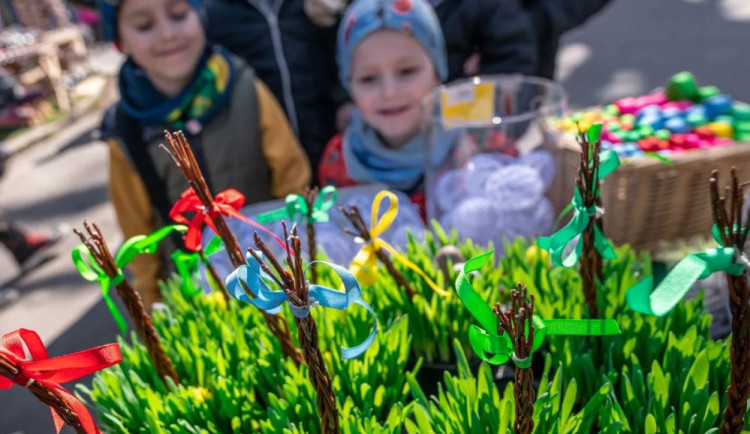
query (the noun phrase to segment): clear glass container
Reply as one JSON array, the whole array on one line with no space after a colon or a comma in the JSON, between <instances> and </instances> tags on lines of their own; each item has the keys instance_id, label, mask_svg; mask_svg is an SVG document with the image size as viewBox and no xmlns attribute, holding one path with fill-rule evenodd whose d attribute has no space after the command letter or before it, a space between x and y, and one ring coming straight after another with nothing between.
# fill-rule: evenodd
<instances>
[{"instance_id":1,"label":"clear glass container","mask_svg":"<svg viewBox=\"0 0 750 434\"><path fill-rule=\"evenodd\" d=\"M502 249L502 239L513 239L517 237L533 238L550 233L556 216L548 196L557 168L554 149L559 135L553 121L562 117L567 109L567 97L561 85L547 79L515 75L497 75L467 79L440 86L424 99L422 106L423 116L422 126L426 145L425 170L425 185L427 217L438 221L446 229L457 228L460 237L484 245L492 241L497 249Z\"/></svg>"}]
</instances>

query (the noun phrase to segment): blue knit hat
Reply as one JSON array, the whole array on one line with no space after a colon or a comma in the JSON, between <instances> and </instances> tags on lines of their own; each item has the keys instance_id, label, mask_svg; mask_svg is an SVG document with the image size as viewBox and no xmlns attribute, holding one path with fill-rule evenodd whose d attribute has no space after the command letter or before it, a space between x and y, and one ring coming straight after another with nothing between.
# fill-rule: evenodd
<instances>
[{"instance_id":1,"label":"blue knit hat","mask_svg":"<svg viewBox=\"0 0 750 434\"><path fill-rule=\"evenodd\" d=\"M100 12L102 28L106 39L111 42L117 43L118 40L117 25L118 10L120 6L125 0L98 0L98 7ZM184 0L197 11L201 13L201 0Z\"/></svg>"},{"instance_id":2,"label":"blue knit hat","mask_svg":"<svg viewBox=\"0 0 750 434\"><path fill-rule=\"evenodd\" d=\"M350 91L351 62L353 53L358 44L368 35L378 30L386 29L390 30L403 31L414 37L423 47L431 58L440 81L446 81L448 73L445 44L439 21L432 6L425 0L355 0L347 10L338 31L337 46L337 59L339 67L339 75L342 85Z\"/></svg>"}]
</instances>

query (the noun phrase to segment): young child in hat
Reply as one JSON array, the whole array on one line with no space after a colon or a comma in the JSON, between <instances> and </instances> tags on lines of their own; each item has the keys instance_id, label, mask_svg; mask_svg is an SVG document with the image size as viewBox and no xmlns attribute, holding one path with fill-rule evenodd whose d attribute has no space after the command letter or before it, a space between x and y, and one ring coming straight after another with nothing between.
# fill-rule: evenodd
<instances>
[{"instance_id":1,"label":"young child in hat","mask_svg":"<svg viewBox=\"0 0 750 434\"><path fill-rule=\"evenodd\" d=\"M448 77L445 46L439 23L433 9L426 0L356 0L350 7L342 20L337 39L337 56L340 80L350 93L357 109L351 122L344 132L334 137L327 146L319 169L321 185L335 185L339 187L371 183L385 183L388 187L408 193L414 202L424 208L424 197L422 188L426 151L424 137L420 132L421 100ZM430 157L436 163L445 159L450 153L455 141L453 135L446 133L431 141Z\"/></svg>"},{"instance_id":2,"label":"young child in hat","mask_svg":"<svg viewBox=\"0 0 750 434\"><path fill-rule=\"evenodd\" d=\"M309 184L311 171L308 161L278 103L248 65L221 47L207 45L200 0L100 0L99 6L105 35L128 57L119 74L120 100L104 119L103 134L109 145L110 161L109 190L118 220L125 237L149 233L170 222L168 212L188 185L168 154L158 146L164 141L164 130L184 130L211 190L215 193L234 187L245 195L248 203L263 201L300 191ZM140 289L148 306L160 299L157 279L164 276L164 262L160 255L141 255L132 262L136 288Z\"/></svg>"}]
</instances>

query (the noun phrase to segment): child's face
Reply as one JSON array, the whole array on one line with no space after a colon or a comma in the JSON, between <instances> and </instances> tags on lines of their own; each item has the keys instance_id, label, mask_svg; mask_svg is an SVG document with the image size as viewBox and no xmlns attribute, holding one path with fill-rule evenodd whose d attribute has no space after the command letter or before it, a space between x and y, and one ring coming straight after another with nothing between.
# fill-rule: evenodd
<instances>
[{"instance_id":1,"label":"child's face","mask_svg":"<svg viewBox=\"0 0 750 434\"><path fill-rule=\"evenodd\" d=\"M189 82L205 47L205 37L198 13L184 0L127 0L121 5L118 17L118 29L121 50L128 55L143 69L156 88L169 96L179 93Z\"/></svg>"},{"instance_id":2,"label":"child's face","mask_svg":"<svg viewBox=\"0 0 750 434\"><path fill-rule=\"evenodd\" d=\"M436 71L428 54L414 38L400 32L385 30L380 30L364 38L354 51L352 61L351 89L353 98L365 121L379 133L390 147L400 148L419 132L420 102L438 83Z\"/></svg>"}]
</instances>

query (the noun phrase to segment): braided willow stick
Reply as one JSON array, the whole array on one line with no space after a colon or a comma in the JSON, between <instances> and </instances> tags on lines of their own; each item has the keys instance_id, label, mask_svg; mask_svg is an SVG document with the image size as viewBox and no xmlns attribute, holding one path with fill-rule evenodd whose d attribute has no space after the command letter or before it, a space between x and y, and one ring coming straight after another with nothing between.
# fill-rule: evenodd
<instances>
[{"instance_id":1,"label":"braided willow stick","mask_svg":"<svg viewBox=\"0 0 750 434\"><path fill-rule=\"evenodd\" d=\"M294 317L298 330L298 338L308 370L310 380L316 390L317 396L316 404L321 421L322 431L326 433L339 433L338 412L330 374L325 366L322 354L318 345L318 333L317 326L312 316L308 314L305 318ZM301 244L297 234L296 226L292 227L291 235L287 234L286 224L282 222L288 249L294 252L293 259L287 252L286 263L290 271L286 271L279 261L256 233L255 238L255 244L274 269L275 275L271 270L251 248L249 251L261 265L264 271L274 279L278 286L284 290L290 303L299 309L308 306L309 302L308 296L309 284L305 277L301 253Z\"/></svg>"},{"instance_id":2,"label":"braided willow stick","mask_svg":"<svg viewBox=\"0 0 750 434\"><path fill-rule=\"evenodd\" d=\"M85 434L86 432L79 418L69 405L50 388L34 381L25 387L43 403L52 408L62 419L65 423L74 429L77 434ZM0 376L13 380L21 373L21 369L12 361L9 359L0 351Z\"/></svg>"},{"instance_id":3,"label":"braided willow stick","mask_svg":"<svg viewBox=\"0 0 750 434\"><path fill-rule=\"evenodd\" d=\"M349 206L348 209L344 207L339 207L339 209L347 218L352 224L356 232L352 234L363 239L365 243L369 243L373 245L373 249L379 261L384 264L389 273L400 286L404 288L409 299L412 300L416 293L403 274L396 269L392 261L385 251L374 244L369 230L363 219L359 210L356 206ZM347 232L352 233L347 230Z\"/></svg>"},{"instance_id":4,"label":"braided willow stick","mask_svg":"<svg viewBox=\"0 0 750 434\"><path fill-rule=\"evenodd\" d=\"M498 319L498 334L505 333L510 337L514 351L514 359L523 360L531 356L534 331L532 322L533 312L533 294L529 303L527 300L527 288L518 283L517 290L511 290L511 298L512 306L509 311L504 311L500 303L492 308ZM534 428L533 413L536 396L533 386L533 372L531 368L522 368L516 365L514 386L515 412L514 433L519 434L531 434ZM524 331L528 328L528 334Z\"/></svg>"},{"instance_id":5,"label":"braided willow stick","mask_svg":"<svg viewBox=\"0 0 750 434\"><path fill-rule=\"evenodd\" d=\"M595 246L595 228L597 224L601 231L603 225L601 216L591 216L588 225L583 232L583 248L580 271L582 279L582 285L586 304L590 318L596 318L600 317L597 294L597 283L603 279L603 265L601 255ZM586 135L582 131L578 138L581 149L581 159L576 180L576 184L582 196L584 207L589 207L600 205L599 193L600 189L600 183L597 175L600 163L599 156L601 149L601 139L594 143L590 143Z\"/></svg>"},{"instance_id":6,"label":"braided willow stick","mask_svg":"<svg viewBox=\"0 0 750 434\"><path fill-rule=\"evenodd\" d=\"M162 348L159 337L148 314L145 309L140 296L131 286L125 278L121 283L115 285L116 290L126 307L135 325L137 335L147 348L152 363L157 373L167 386L166 377L170 378L177 384L179 380L171 361ZM97 225L84 222L84 226L88 235L88 239L81 231L74 230L88 250L99 267L113 280L118 274L119 270Z\"/></svg>"},{"instance_id":7,"label":"braided willow stick","mask_svg":"<svg viewBox=\"0 0 750 434\"><path fill-rule=\"evenodd\" d=\"M178 131L173 135L166 131L165 135L171 149L163 145L162 146L172 158L206 209L212 209L215 203L213 197L187 140L182 132ZM302 361L302 355L293 343L289 327L285 318L263 312L264 320L274 336L279 340L283 354L292 359L298 366ZM237 268L247 263L238 242L221 215L212 218L218 234L226 246L226 250L234 267ZM221 285L225 299L229 301L229 295L225 287ZM249 297L255 298L254 294L246 288L243 283L243 288Z\"/></svg>"},{"instance_id":8,"label":"braided willow stick","mask_svg":"<svg viewBox=\"0 0 750 434\"><path fill-rule=\"evenodd\" d=\"M743 431L748 399L750 395L750 289L746 273L736 276L726 273L729 291L729 304L732 317L732 331L730 349L731 369L729 386L727 390L727 405L724 412L724 420L720 429L721 434L737 434ZM731 189L727 188L723 197L719 195L718 172L714 170L709 181L714 221L721 233L722 243L725 247L733 247L742 253L750 226L750 212L742 222L742 213L744 202L743 185L740 185L734 168L731 169ZM729 214L727 210L727 196L729 200Z\"/></svg>"},{"instance_id":9,"label":"braided willow stick","mask_svg":"<svg viewBox=\"0 0 750 434\"><path fill-rule=\"evenodd\" d=\"M191 187L201 201L204 207L209 207L214 204L214 200L188 142L182 133L178 130L173 137L169 132L165 132L165 136L171 146L171 151L162 144L161 146L171 157L178 168L183 174ZM235 267L237 267L235 260L239 260L239 263L244 264L244 260L238 243L221 216L217 216L214 220L214 224L219 232L219 235L227 247L227 251ZM218 282L225 300L227 302L231 299L221 278ZM239 259L232 256L239 250ZM229 239L224 238L224 232L230 235Z\"/></svg>"},{"instance_id":10,"label":"braided willow stick","mask_svg":"<svg viewBox=\"0 0 750 434\"><path fill-rule=\"evenodd\" d=\"M307 189L304 193L304 197L307 207L307 214L306 225L308 240L308 250L310 262L316 261L317 253L316 235L313 217L314 208L313 207L319 193L318 187L314 187L311 189ZM314 284L318 283L318 273L316 264L313 264L310 268L311 275L310 282Z\"/></svg>"}]
</instances>

